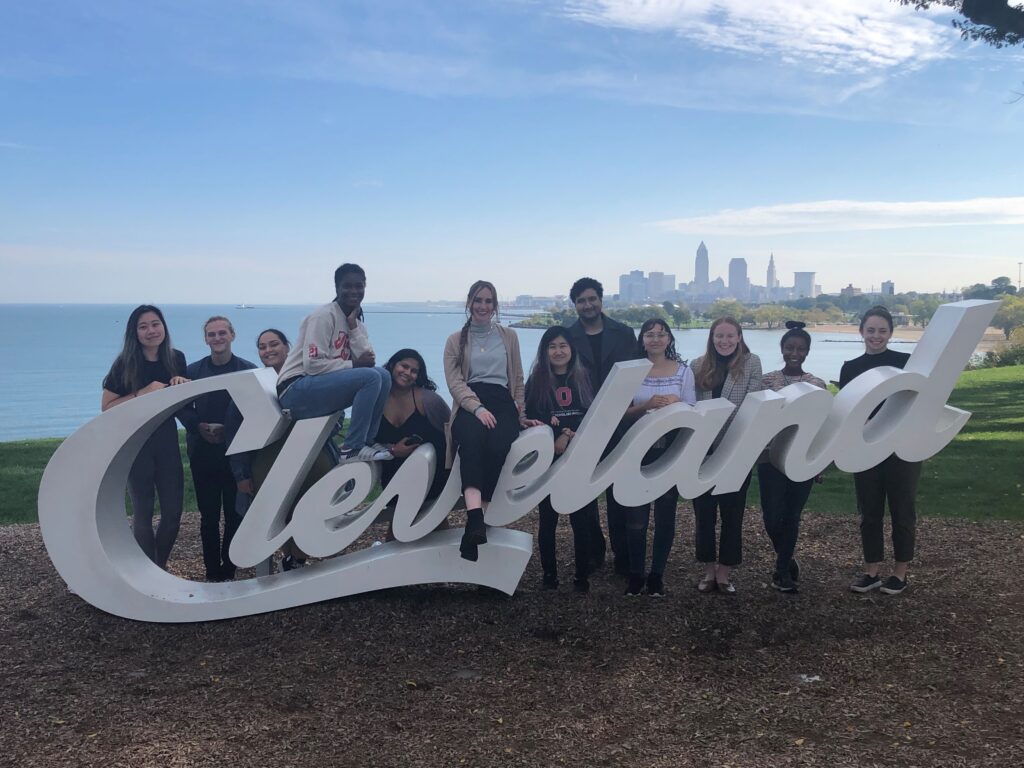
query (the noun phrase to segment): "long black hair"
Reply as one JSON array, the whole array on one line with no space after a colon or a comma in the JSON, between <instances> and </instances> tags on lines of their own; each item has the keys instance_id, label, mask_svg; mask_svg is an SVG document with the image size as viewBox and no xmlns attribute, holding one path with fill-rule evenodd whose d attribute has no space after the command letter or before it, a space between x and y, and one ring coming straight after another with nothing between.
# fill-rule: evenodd
<instances>
[{"instance_id":1,"label":"long black hair","mask_svg":"<svg viewBox=\"0 0 1024 768\"><path fill-rule=\"evenodd\" d=\"M147 313L153 313L159 318L164 330L164 338L158 349L158 360L170 375L183 375L184 371L177 370L175 356L169 331L162 311L154 305L143 304L135 308L130 315L125 327L123 346L110 372L119 374L119 380L105 380L103 386L110 391L115 391L120 388L130 393L135 392L143 387L143 368L145 360L142 345L139 341L137 328L140 318Z\"/></svg>"},{"instance_id":2,"label":"long black hair","mask_svg":"<svg viewBox=\"0 0 1024 768\"><path fill-rule=\"evenodd\" d=\"M263 330L257 336L256 342L258 347L259 339L267 332L275 334L283 345L290 348L291 345L288 339L284 333L276 328L271 327Z\"/></svg>"},{"instance_id":3,"label":"long black hair","mask_svg":"<svg viewBox=\"0 0 1024 768\"><path fill-rule=\"evenodd\" d=\"M581 407L586 408L592 403L594 395L587 368L580 364L576 346L571 334L565 327L556 325L548 328L542 336L538 346L538 351L525 390L525 402L529 410L550 412L554 407L555 374L551 368L547 349L549 344L559 337L564 338L570 347L571 355L567 370L566 384L575 388L579 396Z\"/></svg>"},{"instance_id":4,"label":"long black hair","mask_svg":"<svg viewBox=\"0 0 1024 768\"><path fill-rule=\"evenodd\" d=\"M668 335L670 340L665 352L665 357L670 360L678 362L683 362L677 352L675 346L675 338L667 324L662 318L651 318L643 322L638 335L637 348L638 357L641 359L646 359L646 351L643 341L643 334L658 325L660 325Z\"/></svg>"},{"instance_id":5,"label":"long black hair","mask_svg":"<svg viewBox=\"0 0 1024 768\"><path fill-rule=\"evenodd\" d=\"M418 372L415 384L417 387L433 391L437 390L436 384L427 376L426 364L422 356L417 350L409 348L404 348L399 350L392 355L384 366L389 373L393 373L394 366L400 361L404 359L414 359L418 365Z\"/></svg>"}]
</instances>

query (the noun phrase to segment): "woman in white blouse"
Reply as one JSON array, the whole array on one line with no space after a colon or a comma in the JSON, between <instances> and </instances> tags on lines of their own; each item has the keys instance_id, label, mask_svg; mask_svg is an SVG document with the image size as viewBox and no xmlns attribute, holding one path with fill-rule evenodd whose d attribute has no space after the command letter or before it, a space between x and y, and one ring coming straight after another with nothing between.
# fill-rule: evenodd
<instances>
[{"instance_id":1,"label":"woman in white blouse","mask_svg":"<svg viewBox=\"0 0 1024 768\"><path fill-rule=\"evenodd\" d=\"M639 352L653 364L626 414L628 419L637 419L650 412L678 402L694 405L696 401L694 377L689 367L676 353L673 334L665 322L659 318L651 318L641 326L638 344ZM645 578L646 546L651 504L627 509L626 518L630 574L626 595L638 596L646 589L647 594L657 597L665 596L663 577L675 531L678 490L674 486L653 502L655 526L650 573ZM660 439L646 454L643 464L653 463L665 453L677 433L673 432Z\"/></svg>"}]
</instances>

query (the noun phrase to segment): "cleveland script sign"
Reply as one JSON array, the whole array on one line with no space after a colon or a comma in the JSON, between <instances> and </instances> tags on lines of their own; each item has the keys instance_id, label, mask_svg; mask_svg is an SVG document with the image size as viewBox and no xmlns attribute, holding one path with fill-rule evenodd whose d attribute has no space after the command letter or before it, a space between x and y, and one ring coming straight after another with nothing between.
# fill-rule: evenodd
<instances>
[{"instance_id":1,"label":"cleveland script sign","mask_svg":"<svg viewBox=\"0 0 1024 768\"><path fill-rule=\"evenodd\" d=\"M359 508L375 484L374 466L363 463L339 465L298 499L291 522L285 520L300 485L339 415L296 422L231 544L231 559L242 568L260 563L290 539L311 556L327 558L304 569L222 584L186 581L156 567L137 546L126 520L124 497L129 470L141 446L158 425L186 403L207 392L228 390L245 420L228 453L257 450L282 437L288 426L276 402L274 370L249 371L196 381L151 393L97 416L64 441L47 466L39 492L39 518L45 544L58 573L84 600L114 615L154 622L191 622L251 615L394 586L438 582L470 582L513 593L534 549L531 535L501 528L530 512L547 495L557 512L571 513L612 486L623 505L650 503L674 484L684 498L738 490L765 445L771 443L771 461L794 481L811 478L833 463L847 473L869 469L893 453L908 461L921 461L937 453L959 432L971 414L946 405L949 394L997 308L997 302L967 301L940 307L904 369L876 368L858 377L836 396L805 383L748 395L713 456L706 454L735 406L722 399L668 406L642 417L603 461L603 450L651 364L645 360L618 364L606 381L564 456L555 464L549 427L526 429L511 449L485 520L492 527L476 563L459 557L460 529L434 531L461 495L457 463L440 498L424 504L437 458L428 444L416 450L373 504ZM395 542L335 557L355 541L393 500ZM660 436L673 429L683 430L668 452L655 463L641 468L642 457ZM884 402L870 423L868 416Z\"/></svg>"}]
</instances>

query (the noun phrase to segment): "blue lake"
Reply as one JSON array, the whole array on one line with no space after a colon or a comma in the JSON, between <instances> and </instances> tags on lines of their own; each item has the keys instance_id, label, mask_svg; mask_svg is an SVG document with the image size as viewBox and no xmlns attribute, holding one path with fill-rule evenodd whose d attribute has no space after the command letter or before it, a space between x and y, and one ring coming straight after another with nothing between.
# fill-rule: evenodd
<instances>
[{"instance_id":1,"label":"blue lake","mask_svg":"<svg viewBox=\"0 0 1024 768\"><path fill-rule=\"evenodd\" d=\"M101 383L120 347L131 305L6 305L0 305L0 349L8 364L0 375L0 441L67 436L99 412ZM441 394L447 398L441 363L446 336L460 328L465 316L456 308L439 308L434 305L368 305L364 306L370 337L381 363L402 346L419 349ZM268 327L277 327L293 338L300 323L313 306L260 306L241 310L233 305L162 305L174 344L191 363L209 353L202 336L202 325L209 316L220 313L231 318L236 330L235 353L259 365L254 342L258 333ZM805 368L826 380L837 379L842 363L864 351L858 336L851 334L812 334L815 343ZM765 371L782 367L778 344L782 331L746 331L744 336L752 350L761 357ZM677 349L684 359L692 359L703 352L707 338L706 330L676 331ZM526 371L532 364L542 330L518 329ZM911 352L914 343L895 343L895 348Z\"/></svg>"}]
</instances>

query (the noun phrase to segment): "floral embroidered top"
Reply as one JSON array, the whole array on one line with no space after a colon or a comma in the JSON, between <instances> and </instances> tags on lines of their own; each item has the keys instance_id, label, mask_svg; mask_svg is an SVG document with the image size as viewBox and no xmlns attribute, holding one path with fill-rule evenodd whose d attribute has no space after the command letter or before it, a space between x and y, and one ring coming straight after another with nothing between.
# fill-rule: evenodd
<instances>
[{"instance_id":1,"label":"floral embroidered top","mask_svg":"<svg viewBox=\"0 0 1024 768\"><path fill-rule=\"evenodd\" d=\"M762 377L764 387L773 391L778 391L784 387L797 382L806 382L823 389L827 388L825 382L812 374L808 373L798 376L792 376L784 374L782 370L778 370L766 373Z\"/></svg>"}]
</instances>

